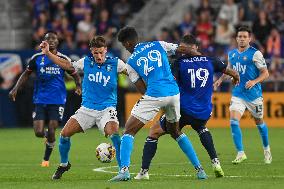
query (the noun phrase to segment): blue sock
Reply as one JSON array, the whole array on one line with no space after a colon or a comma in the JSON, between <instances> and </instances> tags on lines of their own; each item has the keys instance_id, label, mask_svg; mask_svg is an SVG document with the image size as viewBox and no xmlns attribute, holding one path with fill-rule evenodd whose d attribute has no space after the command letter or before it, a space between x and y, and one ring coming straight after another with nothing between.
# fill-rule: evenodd
<instances>
[{"instance_id":1,"label":"blue sock","mask_svg":"<svg viewBox=\"0 0 284 189\"><path fill-rule=\"evenodd\" d=\"M237 150L238 151L244 151L243 148L242 138L242 134L241 130L239 126L239 121L235 120L236 119L231 119L230 121L231 131L234 143Z\"/></svg>"},{"instance_id":2,"label":"blue sock","mask_svg":"<svg viewBox=\"0 0 284 189\"><path fill-rule=\"evenodd\" d=\"M122 169L124 167L129 167L130 163L130 159L133 147L134 139L135 138L131 135L129 134L125 134L121 137L121 141L120 154L121 165Z\"/></svg>"},{"instance_id":3,"label":"blue sock","mask_svg":"<svg viewBox=\"0 0 284 189\"><path fill-rule=\"evenodd\" d=\"M114 135L110 135L112 136L110 137L114 146L116 150L116 157L119 168L121 168L120 152L121 139L119 135L120 134L112 134Z\"/></svg>"},{"instance_id":4,"label":"blue sock","mask_svg":"<svg viewBox=\"0 0 284 189\"><path fill-rule=\"evenodd\" d=\"M265 148L269 146L268 133L268 129L265 123L263 122L262 124L258 125L257 126L258 129L262 139L263 147Z\"/></svg>"},{"instance_id":5,"label":"blue sock","mask_svg":"<svg viewBox=\"0 0 284 189\"><path fill-rule=\"evenodd\" d=\"M195 168L201 166L197 156L191 143L188 137L184 134L183 134L179 136L176 140L178 143L180 147L187 157L191 162Z\"/></svg>"},{"instance_id":6,"label":"blue sock","mask_svg":"<svg viewBox=\"0 0 284 189\"><path fill-rule=\"evenodd\" d=\"M68 163L68 155L70 148L71 144L70 139L71 138L67 137L60 136L59 145L59 150L61 159L61 163L65 164Z\"/></svg>"}]
</instances>

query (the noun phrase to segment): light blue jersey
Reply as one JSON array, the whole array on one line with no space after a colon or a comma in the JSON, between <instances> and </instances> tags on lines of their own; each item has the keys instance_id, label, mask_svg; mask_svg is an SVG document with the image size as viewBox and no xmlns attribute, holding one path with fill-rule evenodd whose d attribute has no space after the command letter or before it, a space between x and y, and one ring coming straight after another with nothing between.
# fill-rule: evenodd
<instances>
[{"instance_id":1,"label":"light blue jersey","mask_svg":"<svg viewBox=\"0 0 284 189\"><path fill-rule=\"evenodd\" d=\"M167 56L173 54L177 47L177 45L160 41L149 42L141 43L137 44L131 56L128 60L128 64L130 67L130 74L132 69L144 80L147 86L146 95L153 97L160 97L173 96L178 94L179 92L178 86L171 72L169 61ZM131 78L131 73L129 78L135 83L135 79ZM128 71L129 73L129 66Z\"/></svg>"},{"instance_id":2,"label":"light blue jersey","mask_svg":"<svg viewBox=\"0 0 284 189\"><path fill-rule=\"evenodd\" d=\"M228 53L228 59L230 64L233 69L239 72L240 78L240 83L238 86L234 86L232 90L232 96L238 97L246 101L250 102L260 97L262 97L262 91L261 84L257 83L255 86L250 89L246 89L245 86L248 81L256 79L260 74L260 69L265 68L267 68L265 61L263 57L262 53L253 47L249 47L249 48L242 52L240 52L236 49L233 50Z\"/></svg>"},{"instance_id":3,"label":"light blue jersey","mask_svg":"<svg viewBox=\"0 0 284 189\"><path fill-rule=\"evenodd\" d=\"M125 65L122 61L117 58L106 57L105 63L101 64L96 63L93 57L89 56L85 56L87 57L83 58L76 62L72 62L72 64L76 69L80 69L84 72L84 76L82 86L82 106L91 109L99 111L109 107L116 107L117 103L117 83L118 73L123 71L125 69Z\"/></svg>"}]
</instances>

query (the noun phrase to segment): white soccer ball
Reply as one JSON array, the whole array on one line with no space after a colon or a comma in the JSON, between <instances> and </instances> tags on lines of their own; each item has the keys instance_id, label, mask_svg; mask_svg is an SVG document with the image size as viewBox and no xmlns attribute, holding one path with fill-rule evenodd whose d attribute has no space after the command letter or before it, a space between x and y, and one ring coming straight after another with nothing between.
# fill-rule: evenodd
<instances>
[{"instance_id":1,"label":"white soccer ball","mask_svg":"<svg viewBox=\"0 0 284 189\"><path fill-rule=\"evenodd\" d=\"M100 161L104 163L108 163L112 161L115 158L116 152L115 148L110 144L108 143L102 143L98 145L96 149L96 156L98 159Z\"/></svg>"}]
</instances>

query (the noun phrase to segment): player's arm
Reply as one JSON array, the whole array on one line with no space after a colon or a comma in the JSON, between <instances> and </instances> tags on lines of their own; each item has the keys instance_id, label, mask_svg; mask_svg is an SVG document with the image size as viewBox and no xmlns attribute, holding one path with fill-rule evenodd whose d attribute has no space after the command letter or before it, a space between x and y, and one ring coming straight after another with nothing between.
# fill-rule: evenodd
<instances>
[{"instance_id":1,"label":"player's arm","mask_svg":"<svg viewBox=\"0 0 284 189\"><path fill-rule=\"evenodd\" d=\"M71 71L67 71L68 74L72 76L76 85L76 88L75 93L79 95L83 94L82 93L81 80L81 78L77 71L73 72Z\"/></svg>"},{"instance_id":2,"label":"player's arm","mask_svg":"<svg viewBox=\"0 0 284 189\"><path fill-rule=\"evenodd\" d=\"M220 60L221 59L216 58L214 58L212 64L213 62L214 72L221 72L223 73L221 77L217 80L215 81L213 85L215 90L221 85L222 81L230 76L232 78L233 82L234 85L238 85L240 81L240 77L238 72L234 70L230 67L230 64L227 65Z\"/></svg>"},{"instance_id":3,"label":"player's arm","mask_svg":"<svg viewBox=\"0 0 284 189\"><path fill-rule=\"evenodd\" d=\"M144 95L146 91L146 87L145 83L141 77L140 79L140 77L136 71L128 64L126 64L127 75L128 75L130 80L134 83L138 91L143 95Z\"/></svg>"},{"instance_id":4,"label":"player's arm","mask_svg":"<svg viewBox=\"0 0 284 189\"><path fill-rule=\"evenodd\" d=\"M256 51L253 57L253 61L256 66L259 70L260 72L259 76L255 79L253 80L247 81L245 87L246 89L250 89L256 85L257 83L261 83L262 82L269 77L269 73L267 68L265 60L261 52L260 51Z\"/></svg>"},{"instance_id":5,"label":"player's arm","mask_svg":"<svg viewBox=\"0 0 284 189\"><path fill-rule=\"evenodd\" d=\"M46 54L51 61L59 66L63 69L67 71L71 71L71 72L73 71L74 73L75 69L72 65L71 62L66 59L59 57L58 56L54 54L49 51L49 45L46 41L42 41L40 45L40 47L43 53Z\"/></svg>"},{"instance_id":6,"label":"player's arm","mask_svg":"<svg viewBox=\"0 0 284 189\"><path fill-rule=\"evenodd\" d=\"M172 43L168 43L164 41L159 41L159 42L165 51L166 51L168 56L174 55L178 53L181 54L190 55L194 56L192 55L201 55L201 53L197 52L191 48L186 46L182 46L177 44Z\"/></svg>"},{"instance_id":7,"label":"player's arm","mask_svg":"<svg viewBox=\"0 0 284 189\"><path fill-rule=\"evenodd\" d=\"M34 57L36 56L32 57L29 61L28 65L25 71L23 72L13 88L11 90L9 93L9 98L13 101L15 101L18 90L28 79L32 72L36 70L36 63L35 61L36 57Z\"/></svg>"}]
</instances>

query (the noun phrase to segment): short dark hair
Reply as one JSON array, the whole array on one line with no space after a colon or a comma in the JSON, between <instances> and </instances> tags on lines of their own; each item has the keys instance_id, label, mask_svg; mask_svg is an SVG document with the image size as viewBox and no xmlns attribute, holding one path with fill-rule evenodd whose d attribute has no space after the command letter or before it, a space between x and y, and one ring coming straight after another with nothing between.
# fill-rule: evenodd
<instances>
[{"instance_id":1,"label":"short dark hair","mask_svg":"<svg viewBox=\"0 0 284 189\"><path fill-rule=\"evenodd\" d=\"M44 35L45 36L47 34L53 34L57 36L58 35L57 32L56 32L52 30L48 30Z\"/></svg>"},{"instance_id":2,"label":"short dark hair","mask_svg":"<svg viewBox=\"0 0 284 189\"><path fill-rule=\"evenodd\" d=\"M237 30L236 34L238 35L239 32L248 32L250 36L252 32L251 29L247 26L240 26Z\"/></svg>"},{"instance_id":3,"label":"short dark hair","mask_svg":"<svg viewBox=\"0 0 284 189\"><path fill-rule=\"evenodd\" d=\"M199 41L194 36L190 34L186 34L188 35L184 35L181 40L181 42L189 45L193 44L198 46L199 45Z\"/></svg>"},{"instance_id":4,"label":"short dark hair","mask_svg":"<svg viewBox=\"0 0 284 189\"><path fill-rule=\"evenodd\" d=\"M118 34L118 41L122 43L124 42L138 40L138 35L134 27L125 27L121 29Z\"/></svg>"},{"instance_id":5,"label":"short dark hair","mask_svg":"<svg viewBox=\"0 0 284 189\"><path fill-rule=\"evenodd\" d=\"M102 36L97 36L93 37L90 41L89 46L91 48L95 47L96 48L107 47L107 44L105 38Z\"/></svg>"}]
</instances>

